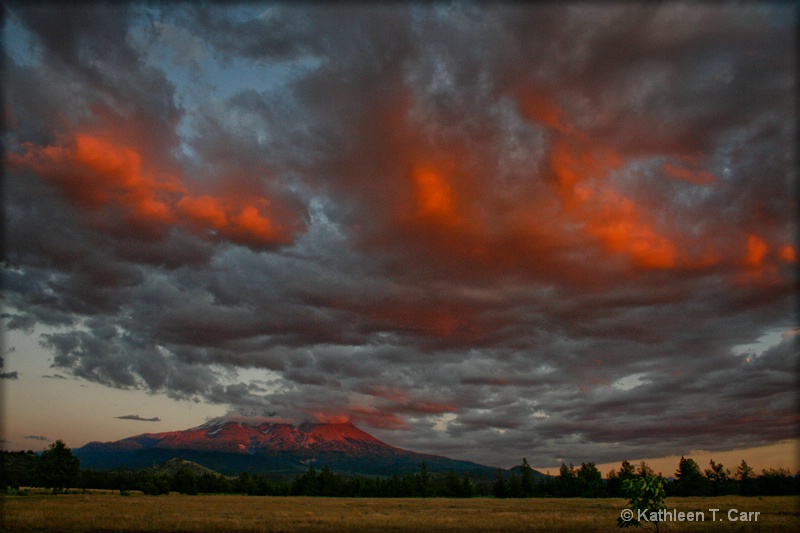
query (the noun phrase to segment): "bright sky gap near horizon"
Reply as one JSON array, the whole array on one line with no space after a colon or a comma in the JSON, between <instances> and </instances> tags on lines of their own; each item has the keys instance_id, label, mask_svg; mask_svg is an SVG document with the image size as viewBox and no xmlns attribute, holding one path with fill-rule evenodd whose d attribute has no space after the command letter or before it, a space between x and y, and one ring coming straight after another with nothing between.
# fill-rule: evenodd
<instances>
[{"instance_id":1,"label":"bright sky gap near horizon","mask_svg":"<svg viewBox=\"0 0 800 533\"><path fill-rule=\"evenodd\" d=\"M370 3L35 3L5 2L3 32L5 260L3 264L3 449L37 449L59 437L72 447L144 433L184 429L227 414L289 420L349 421L393 446L506 468L526 459L539 468L690 454L694 450L744 450L783 443L774 465L797 468L797 304L796 4L774 3Z\"/></svg>"}]
</instances>

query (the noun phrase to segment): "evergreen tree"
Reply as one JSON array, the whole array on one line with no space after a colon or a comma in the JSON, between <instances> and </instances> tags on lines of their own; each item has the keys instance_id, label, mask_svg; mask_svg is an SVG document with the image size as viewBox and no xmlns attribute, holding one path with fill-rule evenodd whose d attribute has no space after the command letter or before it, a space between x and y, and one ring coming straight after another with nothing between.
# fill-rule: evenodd
<instances>
[{"instance_id":1,"label":"evergreen tree","mask_svg":"<svg viewBox=\"0 0 800 533\"><path fill-rule=\"evenodd\" d=\"M577 474L572 464L568 466L562 462L559 472L559 474L555 481L555 495L561 497L574 497L579 495L579 489L577 479Z\"/></svg>"},{"instance_id":2,"label":"evergreen tree","mask_svg":"<svg viewBox=\"0 0 800 533\"><path fill-rule=\"evenodd\" d=\"M518 498L522 497L522 488L520 479L515 472L512 472L509 480L507 486L507 491L508 497L513 498Z\"/></svg>"},{"instance_id":3,"label":"evergreen tree","mask_svg":"<svg viewBox=\"0 0 800 533\"><path fill-rule=\"evenodd\" d=\"M762 470L762 474L756 479L757 490L759 495L765 495L772 496L798 494L798 480L793 477L788 469L777 469L771 468L767 470Z\"/></svg>"},{"instance_id":4,"label":"evergreen tree","mask_svg":"<svg viewBox=\"0 0 800 533\"><path fill-rule=\"evenodd\" d=\"M416 475L413 482L415 495L421 497L429 497L434 496L434 489L430 472L428 471L426 463L423 461L420 465L420 470Z\"/></svg>"},{"instance_id":5,"label":"evergreen tree","mask_svg":"<svg viewBox=\"0 0 800 533\"><path fill-rule=\"evenodd\" d=\"M710 491L712 495L723 495L732 494L734 491L730 470L724 468L722 464L717 464L711 458L710 463L710 468L704 471L705 475L709 482Z\"/></svg>"},{"instance_id":6,"label":"evergreen tree","mask_svg":"<svg viewBox=\"0 0 800 533\"><path fill-rule=\"evenodd\" d=\"M170 490L170 482L167 476L156 476L147 472L140 472L140 477L137 486L137 488L147 495L157 495L168 494Z\"/></svg>"},{"instance_id":7,"label":"evergreen tree","mask_svg":"<svg viewBox=\"0 0 800 533\"><path fill-rule=\"evenodd\" d=\"M748 466L746 462L743 459L734 476L734 478L738 481L739 489L739 493L742 495L753 495L756 491L756 484L755 480L756 476L754 470Z\"/></svg>"},{"instance_id":8,"label":"evergreen tree","mask_svg":"<svg viewBox=\"0 0 800 533\"><path fill-rule=\"evenodd\" d=\"M292 495L301 496L318 496L318 486L317 473L313 466L309 466L307 472L299 475L294 478L291 491Z\"/></svg>"},{"instance_id":9,"label":"evergreen tree","mask_svg":"<svg viewBox=\"0 0 800 533\"><path fill-rule=\"evenodd\" d=\"M453 469L450 469L444 478L443 495L447 497L459 497L461 490L461 483L457 475Z\"/></svg>"},{"instance_id":10,"label":"evergreen tree","mask_svg":"<svg viewBox=\"0 0 800 533\"><path fill-rule=\"evenodd\" d=\"M183 468L174 473L172 484L172 489L183 494L194 495L198 494L198 486L197 477L190 469Z\"/></svg>"},{"instance_id":11,"label":"evergreen tree","mask_svg":"<svg viewBox=\"0 0 800 533\"><path fill-rule=\"evenodd\" d=\"M59 439L50 444L49 448L42 453L38 463L38 474L39 480L44 487L51 488L54 494L63 489L67 489L76 485L78 481L80 472L80 462L78 458L74 456L69 448L67 448L63 441Z\"/></svg>"},{"instance_id":12,"label":"evergreen tree","mask_svg":"<svg viewBox=\"0 0 800 533\"><path fill-rule=\"evenodd\" d=\"M601 496L603 492L603 488L602 475L593 462L582 463L581 467L577 472L577 480L580 494L582 497L593 498Z\"/></svg>"},{"instance_id":13,"label":"evergreen tree","mask_svg":"<svg viewBox=\"0 0 800 533\"><path fill-rule=\"evenodd\" d=\"M622 461L618 477L619 477L621 481L635 477L636 475L635 467L629 462L626 460Z\"/></svg>"},{"instance_id":14,"label":"evergreen tree","mask_svg":"<svg viewBox=\"0 0 800 533\"><path fill-rule=\"evenodd\" d=\"M647 477L654 476L655 474L651 467L648 466L644 460L642 460L636 471L636 475L640 477Z\"/></svg>"},{"instance_id":15,"label":"evergreen tree","mask_svg":"<svg viewBox=\"0 0 800 533\"><path fill-rule=\"evenodd\" d=\"M331 471L331 470L326 463L317 478L318 490L320 496L341 496L343 491L343 484L340 476Z\"/></svg>"},{"instance_id":16,"label":"evergreen tree","mask_svg":"<svg viewBox=\"0 0 800 533\"><path fill-rule=\"evenodd\" d=\"M459 497L468 498L472 497L474 493L472 482L466 473L462 475L460 486Z\"/></svg>"},{"instance_id":17,"label":"evergreen tree","mask_svg":"<svg viewBox=\"0 0 800 533\"><path fill-rule=\"evenodd\" d=\"M607 492L610 497L618 497L622 495L621 481L615 469L612 468L608 473L606 477L607 480L606 484L606 488Z\"/></svg>"},{"instance_id":18,"label":"evergreen tree","mask_svg":"<svg viewBox=\"0 0 800 533\"><path fill-rule=\"evenodd\" d=\"M526 459L527 458L523 458L521 469L521 489L523 497L529 497L533 495L535 491L535 482L532 469Z\"/></svg>"},{"instance_id":19,"label":"evergreen tree","mask_svg":"<svg viewBox=\"0 0 800 533\"><path fill-rule=\"evenodd\" d=\"M492 491L493 495L497 498L508 498L508 493L507 486L502 470L498 469L496 475L496 479L492 487Z\"/></svg>"},{"instance_id":20,"label":"evergreen tree","mask_svg":"<svg viewBox=\"0 0 800 533\"><path fill-rule=\"evenodd\" d=\"M706 495L708 491L707 488L708 481L700 471L699 465L692 459L681 456L675 478L675 493L679 496L699 496Z\"/></svg>"},{"instance_id":21,"label":"evergreen tree","mask_svg":"<svg viewBox=\"0 0 800 533\"><path fill-rule=\"evenodd\" d=\"M31 486L36 485L37 481L36 477L38 469L38 465L40 457L31 450L26 451L0 451L0 493L4 492L7 487L17 489L21 486Z\"/></svg>"},{"instance_id":22,"label":"evergreen tree","mask_svg":"<svg viewBox=\"0 0 800 533\"><path fill-rule=\"evenodd\" d=\"M253 494L255 489L255 484L253 479L251 475L247 472L242 472L234 482L233 489L235 493L246 494Z\"/></svg>"}]
</instances>

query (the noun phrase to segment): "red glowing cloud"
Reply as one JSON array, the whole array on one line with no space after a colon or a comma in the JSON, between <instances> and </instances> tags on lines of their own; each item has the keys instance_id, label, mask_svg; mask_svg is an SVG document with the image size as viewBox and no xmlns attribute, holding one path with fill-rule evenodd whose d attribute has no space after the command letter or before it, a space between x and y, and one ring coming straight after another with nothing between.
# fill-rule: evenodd
<instances>
[{"instance_id":1,"label":"red glowing cloud","mask_svg":"<svg viewBox=\"0 0 800 533\"><path fill-rule=\"evenodd\" d=\"M623 164L623 158L613 150L591 139L577 128L560 125L558 130L568 132L555 142L550 155L550 168L557 182L559 196L566 214L580 222L586 234L597 240L608 252L627 255L636 265L645 268L666 269L676 267L678 260L677 245L666 235L658 231L633 200L616 190L609 180L609 174Z\"/></svg>"},{"instance_id":2,"label":"red glowing cloud","mask_svg":"<svg viewBox=\"0 0 800 533\"><path fill-rule=\"evenodd\" d=\"M403 429L408 427L408 423L400 416L393 412L382 410L376 407L363 405L348 405L334 411L318 411L314 412L314 418L321 423L329 423L336 424L352 422L356 424L364 423L373 427L377 427L387 429Z\"/></svg>"},{"instance_id":3,"label":"red glowing cloud","mask_svg":"<svg viewBox=\"0 0 800 533\"><path fill-rule=\"evenodd\" d=\"M455 202L450 184L439 174L433 171L421 168L416 168L412 173L412 178L417 190L418 215L423 216L448 217L453 215L455 207Z\"/></svg>"},{"instance_id":4,"label":"red glowing cloud","mask_svg":"<svg viewBox=\"0 0 800 533\"><path fill-rule=\"evenodd\" d=\"M748 268L758 268L762 266L769 249L767 243L757 235L749 234L747 238L746 253L743 262Z\"/></svg>"},{"instance_id":5,"label":"red glowing cloud","mask_svg":"<svg viewBox=\"0 0 800 533\"><path fill-rule=\"evenodd\" d=\"M334 414L319 412L315 412L314 417L319 423L330 424L344 424L350 422L350 416L343 414Z\"/></svg>"},{"instance_id":6,"label":"red glowing cloud","mask_svg":"<svg viewBox=\"0 0 800 533\"><path fill-rule=\"evenodd\" d=\"M378 222L388 214L389 218L368 245L394 244L420 261L429 261L432 268L452 276L522 272L526 275L569 276L570 261L601 256L626 258L630 268L644 270L705 270L721 263L752 267L763 261L793 261L793 248L775 246L771 254L751 238L744 262L731 245L731 236L708 231L703 233L686 232L681 224L673 224L667 211L673 207L662 200L644 199L639 191L625 189L626 181L617 179L631 161L614 146L592 136L572 122L568 112L558 106L552 98L518 89L515 93L522 117L547 131L548 146L541 168L532 168L530 177L513 196L497 181L496 168L476 163L484 154L473 152L458 141L443 143L436 154L407 124L394 122L386 132L396 166L408 168L404 193L393 187L385 199L388 210L376 213ZM373 310L373 318L444 336L463 335L471 322L462 311L453 313L434 308L409 312L397 306L392 310ZM658 178L680 182L676 187L718 187L721 182L695 157L676 152L650 170Z\"/></svg>"},{"instance_id":7,"label":"red glowing cloud","mask_svg":"<svg viewBox=\"0 0 800 533\"><path fill-rule=\"evenodd\" d=\"M779 258L784 261L790 263L794 263L797 261L796 257L796 253L794 247L790 245L785 245L780 248L778 254Z\"/></svg>"},{"instance_id":8,"label":"red glowing cloud","mask_svg":"<svg viewBox=\"0 0 800 533\"><path fill-rule=\"evenodd\" d=\"M744 244L740 264L745 267L744 271L738 273L734 278L734 282L741 285L771 283L780 281L778 266L779 262L788 263L796 263L795 247L788 245L773 247L762 237L753 233L748 233Z\"/></svg>"},{"instance_id":9,"label":"red glowing cloud","mask_svg":"<svg viewBox=\"0 0 800 533\"><path fill-rule=\"evenodd\" d=\"M137 146L134 139L121 138L112 130L105 134L94 132L79 132L56 146L38 146L28 143L22 146L22 152L8 154L9 164L16 169L35 172L47 182L53 185L76 207L93 212L123 213L123 223L164 229L177 223L197 233L225 238L237 243L258 247L291 242L292 233L287 226L273 218L271 201L260 195L231 192L214 195L200 194L192 190L191 183L176 170L162 167L163 158L149 157L146 150Z\"/></svg>"},{"instance_id":10,"label":"red glowing cloud","mask_svg":"<svg viewBox=\"0 0 800 533\"><path fill-rule=\"evenodd\" d=\"M218 199L207 195L197 197L184 197L176 203L176 207L183 216L188 220L193 222L199 229L206 228L212 228L220 230L228 226L229 222L228 216L224 209L220 206Z\"/></svg>"},{"instance_id":11,"label":"red glowing cloud","mask_svg":"<svg viewBox=\"0 0 800 533\"><path fill-rule=\"evenodd\" d=\"M624 197L616 197L613 193L609 193L603 209L598 213L586 219L587 231L592 235L597 237L609 251L627 254L638 265L648 268L671 268L675 266L677 261L677 251L675 245L667 238L659 233L645 220L640 211L631 200Z\"/></svg>"}]
</instances>

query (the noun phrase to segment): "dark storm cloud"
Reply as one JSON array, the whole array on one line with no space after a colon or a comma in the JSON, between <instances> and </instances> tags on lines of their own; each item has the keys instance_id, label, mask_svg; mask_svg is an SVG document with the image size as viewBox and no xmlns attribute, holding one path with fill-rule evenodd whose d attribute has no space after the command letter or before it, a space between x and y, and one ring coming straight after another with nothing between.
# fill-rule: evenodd
<instances>
[{"instance_id":1,"label":"dark storm cloud","mask_svg":"<svg viewBox=\"0 0 800 533\"><path fill-rule=\"evenodd\" d=\"M10 372L4 372L0 373L0 379L5 379L16 380L20 377L18 371L12 371Z\"/></svg>"},{"instance_id":2,"label":"dark storm cloud","mask_svg":"<svg viewBox=\"0 0 800 533\"><path fill-rule=\"evenodd\" d=\"M115 417L116 419L127 420L141 421L148 422L159 422L162 420L158 417L154 417L150 418L142 417L138 415L126 415L120 416Z\"/></svg>"},{"instance_id":3,"label":"dark storm cloud","mask_svg":"<svg viewBox=\"0 0 800 533\"><path fill-rule=\"evenodd\" d=\"M794 8L777 5L667 5L625 5L271 5L31 7L13 4L7 24L28 32L33 52L26 60L10 53L6 74L11 171L7 181L6 328L28 331L42 324L55 368L113 387L136 388L300 420L349 418L395 445L494 464L600 461L762 444L794 436L794 333L778 344L740 356L734 347L753 343L766 333L791 330L796 268L793 191L794 87Z\"/></svg>"}]
</instances>

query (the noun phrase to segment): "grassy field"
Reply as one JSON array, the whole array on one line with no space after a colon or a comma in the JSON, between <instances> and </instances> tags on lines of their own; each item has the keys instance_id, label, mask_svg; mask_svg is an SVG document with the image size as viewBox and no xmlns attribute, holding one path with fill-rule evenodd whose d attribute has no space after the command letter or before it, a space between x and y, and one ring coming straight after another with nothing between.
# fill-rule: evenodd
<instances>
[{"instance_id":1,"label":"grassy field","mask_svg":"<svg viewBox=\"0 0 800 533\"><path fill-rule=\"evenodd\" d=\"M2 531L41 532L99 531L106 532L191 532L214 531L219 532L382 531L623 531L616 527L616 520L625 504L623 499L532 499L500 500L488 498L460 499L361 499L211 495L189 496L173 494L166 496L146 496L134 493L130 496L97 492L89 494L6 496L2 502ZM667 509L706 512L706 522L661 522L660 531L747 531L796 531L800 526L800 514L797 497L720 497L716 498L669 498ZM760 512L757 522L728 521L729 509ZM719 509L716 522L711 522L710 509Z\"/></svg>"}]
</instances>

